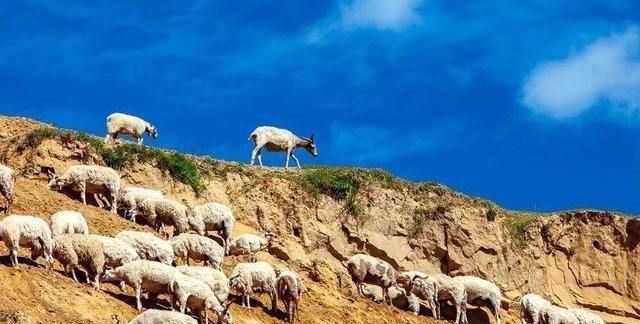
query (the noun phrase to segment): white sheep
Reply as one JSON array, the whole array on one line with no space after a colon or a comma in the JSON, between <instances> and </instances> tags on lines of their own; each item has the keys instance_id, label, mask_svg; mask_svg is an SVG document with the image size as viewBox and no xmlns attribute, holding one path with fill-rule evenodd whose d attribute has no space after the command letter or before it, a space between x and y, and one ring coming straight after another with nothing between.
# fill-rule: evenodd
<instances>
[{"instance_id":1,"label":"white sheep","mask_svg":"<svg viewBox=\"0 0 640 324\"><path fill-rule=\"evenodd\" d=\"M185 233L172 238L171 243L174 253L174 255L182 259L189 266L191 258L198 261L203 261L217 269L219 269L224 255L224 250L215 240L196 234Z\"/></svg>"},{"instance_id":2,"label":"white sheep","mask_svg":"<svg viewBox=\"0 0 640 324\"><path fill-rule=\"evenodd\" d=\"M116 238L121 240L127 243L134 248L140 258L145 260L156 261L169 265L173 265L173 249L171 243L155 236L149 232L135 231L123 231L116 235Z\"/></svg>"},{"instance_id":3,"label":"white sheep","mask_svg":"<svg viewBox=\"0 0 640 324\"><path fill-rule=\"evenodd\" d=\"M100 285L100 275L104 272L105 262L104 250L101 243L92 239L87 235L79 234L67 234L56 236L53 240L53 257L61 263L66 273L71 272L73 280L78 281L74 270L79 266L85 269L87 283L89 283L91 275L93 278L94 288L99 289Z\"/></svg>"},{"instance_id":4,"label":"white sheep","mask_svg":"<svg viewBox=\"0 0 640 324\"><path fill-rule=\"evenodd\" d=\"M294 322L298 314L298 307L303 293L306 289L305 286L297 274L291 271L283 271L278 276L276 280L276 287L277 295L283 303L287 314L287 318L290 323Z\"/></svg>"},{"instance_id":5,"label":"white sheep","mask_svg":"<svg viewBox=\"0 0 640 324\"><path fill-rule=\"evenodd\" d=\"M73 233L89 235L89 231L87 223L85 219L81 213L75 211L63 210L52 215L50 219L50 225L52 234L54 237L59 235L66 234L75 234Z\"/></svg>"},{"instance_id":6,"label":"white sheep","mask_svg":"<svg viewBox=\"0 0 640 324\"><path fill-rule=\"evenodd\" d=\"M100 242L102 245L105 258L105 265L108 267L114 268L139 259L137 252L130 244L118 238L99 235L89 235L90 239Z\"/></svg>"},{"instance_id":7,"label":"white sheep","mask_svg":"<svg viewBox=\"0 0 640 324\"><path fill-rule=\"evenodd\" d=\"M256 253L265 249L268 247L273 236L269 235L268 234L266 238L258 235L252 234L241 234L234 239L230 244L229 249L229 255L250 255L255 262L255 253Z\"/></svg>"},{"instance_id":8,"label":"white sheep","mask_svg":"<svg viewBox=\"0 0 640 324\"><path fill-rule=\"evenodd\" d=\"M164 224L174 226L174 235L185 233L189 231L189 209L184 205L173 200L165 199L147 198L139 206L140 215L144 218L147 223L153 226L159 232L163 232Z\"/></svg>"},{"instance_id":9,"label":"white sheep","mask_svg":"<svg viewBox=\"0 0 640 324\"><path fill-rule=\"evenodd\" d=\"M286 152L286 159L285 168L289 167L290 157L294 159L298 168L300 169L300 165L298 160L293 153L295 149L301 147L307 150L312 155L317 158L318 152L315 142L313 133L309 138L302 138L297 136L288 130L267 126L262 126L255 129L250 135L249 139L253 142L255 146L252 152L250 164L253 168L256 155L257 155L260 166L263 167L261 156L262 150L263 148L271 152Z\"/></svg>"},{"instance_id":10,"label":"white sheep","mask_svg":"<svg viewBox=\"0 0 640 324\"><path fill-rule=\"evenodd\" d=\"M105 194L111 207L111 212L117 213L117 196L120 189L120 176L116 171L110 168L94 165L74 165L69 168L62 176L58 177L53 174L49 174L52 178L48 184L48 188L60 191L67 187L74 191L79 192L81 197L82 202L86 205L86 191L95 195Z\"/></svg>"},{"instance_id":11,"label":"white sheep","mask_svg":"<svg viewBox=\"0 0 640 324\"><path fill-rule=\"evenodd\" d=\"M229 293L229 281L223 271L209 267L203 266L188 266L185 265L177 267L178 271L193 278L203 281L211 288L220 303L224 303L228 299Z\"/></svg>"},{"instance_id":12,"label":"white sheep","mask_svg":"<svg viewBox=\"0 0 640 324\"><path fill-rule=\"evenodd\" d=\"M533 293L529 293L521 297L520 302L520 315L522 324L538 324L540 320L540 316L543 308L551 304L549 301L538 295Z\"/></svg>"},{"instance_id":13,"label":"white sheep","mask_svg":"<svg viewBox=\"0 0 640 324\"><path fill-rule=\"evenodd\" d=\"M540 319L541 323L550 324L579 324L579 321L576 315L571 311L565 308L551 304L547 304L542 307L540 314Z\"/></svg>"},{"instance_id":14,"label":"white sheep","mask_svg":"<svg viewBox=\"0 0 640 324\"><path fill-rule=\"evenodd\" d=\"M568 307L567 309L574 314L577 318L580 324L605 324L604 320L598 316L586 310L578 308Z\"/></svg>"},{"instance_id":15,"label":"white sheep","mask_svg":"<svg viewBox=\"0 0 640 324\"><path fill-rule=\"evenodd\" d=\"M419 298L414 294L407 295L406 291L402 287L396 286L391 286L388 291L389 297L391 300L392 305L400 309L409 311L417 315L419 314L421 306ZM381 287L374 285L364 284L363 287L364 296L371 299L377 303L383 303L384 301Z\"/></svg>"},{"instance_id":16,"label":"white sheep","mask_svg":"<svg viewBox=\"0 0 640 324\"><path fill-rule=\"evenodd\" d=\"M201 235L206 235L208 231L216 231L221 237L224 243L225 250L225 254L229 253L230 236L236 221L235 217L229 207L219 203L213 202L194 207L192 213L192 217L189 218L190 227L196 232Z\"/></svg>"},{"instance_id":17,"label":"white sheep","mask_svg":"<svg viewBox=\"0 0 640 324\"><path fill-rule=\"evenodd\" d=\"M15 174L13 170L7 166L0 164L0 194L2 194L6 200L6 205L4 209L5 214L8 214L11 206L13 202L13 190L15 183Z\"/></svg>"},{"instance_id":18,"label":"white sheep","mask_svg":"<svg viewBox=\"0 0 640 324\"><path fill-rule=\"evenodd\" d=\"M453 278L453 280L458 282L463 285L466 291L467 297L466 304L472 304L476 301L481 300L485 302L488 302L494 313L497 323L500 324L501 322L499 314L502 297L502 294L498 286L492 282L473 276L458 276ZM462 323L468 323L466 312L463 312L462 317Z\"/></svg>"},{"instance_id":19,"label":"white sheep","mask_svg":"<svg viewBox=\"0 0 640 324\"><path fill-rule=\"evenodd\" d=\"M161 294L169 293L173 282L179 273L176 268L159 262L144 260L136 260L112 270L107 270L102 277L103 282L119 282L124 281L130 286L134 288L136 296L136 306L139 312L142 308L141 299L141 295L143 290L149 293L149 299L154 298Z\"/></svg>"},{"instance_id":20,"label":"white sheep","mask_svg":"<svg viewBox=\"0 0 640 324\"><path fill-rule=\"evenodd\" d=\"M384 302L390 304L388 293L388 289L394 284L396 276L396 270L387 262L369 255L363 254L356 254L347 261L345 265L347 268L358 289L359 294L364 296L363 287L363 283L373 284L382 287L383 291Z\"/></svg>"},{"instance_id":21,"label":"white sheep","mask_svg":"<svg viewBox=\"0 0 640 324\"><path fill-rule=\"evenodd\" d=\"M128 324L198 324L198 322L193 318L187 315L174 311L161 310L153 309L148 309L131 320Z\"/></svg>"},{"instance_id":22,"label":"white sheep","mask_svg":"<svg viewBox=\"0 0 640 324\"><path fill-rule=\"evenodd\" d=\"M441 319L440 305L439 301L446 300L451 301L456 309L456 316L455 323L458 324L461 318L465 317L465 307L467 298L467 294L463 285L449 276L442 274L433 274L424 279L417 277L414 281L414 289L420 292L421 296L427 300L431 306L433 315L435 319Z\"/></svg>"},{"instance_id":23,"label":"white sheep","mask_svg":"<svg viewBox=\"0 0 640 324\"><path fill-rule=\"evenodd\" d=\"M275 272L271 265L265 262L256 262L254 263L239 263L235 266L229 278L230 289L235 289L242 297L242 306L250 308L250 297L251 293L257 293L259 294L266 293L270 295L272 306L272 311L277 310L276 299L276 287L275 289L276 277Z\"/></svg>"},{"instance_id":24,"label":"white sheep","mask_svg":"<svg viewBox=\"0 0 640 324\"><path fill-rule=\"evenodd\" d=\"M52 264L53 260L52 255L52 237L50 229L47 223L43 220L37 217L20 215L9 215L0 221L0 236L9 251L9 257L12 266L18 266L19 247L31 248L31 259L35 261L39 256L43 256L49 268Z\"/></svg>"},{"instance_id":25,"label":"white sheep","mask_svg":"<svg viewBox=\"0 0 640 324\"><path fill-rule=\"evenodd\" d=\"M175 276L171 285L172 297L172 306L174 300L177 299L179 307L181 313L185 313L187 306L193 312L198 312L201 320L203 319L202 313L204 313L204 323L209 323L207 310L212 309L218 316L218 323L223 319L229 323L232 323L232 315L227 311L231 303L226 303L226 308L222 306L217 297L208 285L202 281L180 273Z\"/></svg>"},{"instance_id":26,"label":"white sheep","mask_svg":"<svg viewBox=\"0 0 640 324\"><path fill-rule=\"evenodd\" d=\"M116 140L119 135L125 135L136 139L138 145L142 145L143 139L142 137L145 132L154 139L158 137L158 132L155 126L138 117L120 113L113 113L107 117L107 134L105 138L105 143L108 143L112 140Z\"/></svg>"},{"instance_id":27,"label":"white sheep","mask_svg":"<svg viewBox=\"0 0 640 324\"><path fill-rule=\"evenodd\" d=\"M127 187L119 191L118 198L118 206L125 210L124 216L134 222L135 222L135 218L138 211L139 206L145 199L150 198L163 199L164 195L160 191L156 190L138 187Z\"/></svg>"}]
</instances>

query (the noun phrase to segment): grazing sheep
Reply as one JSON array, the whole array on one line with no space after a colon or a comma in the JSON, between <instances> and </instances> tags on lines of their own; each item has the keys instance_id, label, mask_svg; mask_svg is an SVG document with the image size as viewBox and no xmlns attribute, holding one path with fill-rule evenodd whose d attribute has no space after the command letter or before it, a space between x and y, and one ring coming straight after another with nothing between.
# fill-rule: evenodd
<instances>
[{"instance_id":1,"label":"grazing sheep","mask_svg":"<svg viewBox=\"0 0 640 324\"><path fill-rule=\"evenodd\" d=\"M107 267L114 268L118 267L132 261L138 260L139 257L135 249L129 244L121 239L99 235L89 235L89 238L102 244L105 258L105 264Z\"/></svg>"},{"instance_id":2,"label":"grazing sheep","mask_svg":"<svg viewBox=\"0 0 640 324\"><path fill-rule=\"evenodd\" d=\"M65 210L56 213L51 216L50 220L51 232L54 237L59 235L66 234L75 234L73 233L89 235L89 231L87 223L85 219L81 213L73 211Z\"/></svg>"},{"instance_id":3,"label":"grazing sheep","mask_svg":"<svg viewBox=\"0 0 640 324\"><path fill-rule=\"evenodd\" d=\"M0 165L0 194L2 194L6 200L6 204L4 208L4 213L7 214L9 213L9 210L13 202L13 190L15 182L15 175L14 171L10 168L4 165Z\"/></svg>"},{"instance_id":4,"label":"grazing sheep","mask_svg":"<svg viewBox=\"0 0 640 324\"><path fill-rule=\"evenodd\" d=\"M293 153L296 148L301 147L306 149L312 156L317 157L318 153L313 134L308 138L301 138L295 135L290 131L273 127L266 126L262 126L255 129L250 135L249 139L253 142L255 146L252 152L250 164L253 168L256 154L261 168L262 166L261 152L263 148L271 152L287 152L285 168L289 168L290 157L294 159L299 170L301 168L298 160Z\"/></svg>"},{"instance_id":5,"label":"grazing sheep","mask_svg":"<svg viewBox=\"0 0 640 324\"><path fill-rule=\"evenodd\" d=\"M183 274L202 281L208 285L217 297L220 303L224 303L228 299L229 293L229 281L223 271L209 267L203 266L183 266L185 265L176 267Z\"/></svg>"},{"instance_id":6,"label":"grazing sheep","mask_svg":"<svg viewBox=\"0 0 640 324\"><path fill-rule=\"evenodd\" d=\"M282 271L276 279L276 288L277 294L284 304L287 315L287 318L290 323L294 322L298 313L298 308L302 294L305 290L305 286L300 279L297 274L291 271Z\"/></svg>"},{"instance_id":7,"label":"grazing sheep","mask_svg":"<svg viewBox=\"0 0 640 324\"><path fill-rule=\"evenodd\" d=\"M161 263L153 261L141 260L136 260L112 270L107 270L102 277L103 282L119 282L123 281L135 289L136 299L136 306L139 312L142 308L141 299L141 294L143 290L149 292L149 299L158 295L170 292L171 286L175 278L179 273L174 267Z\"/></svg>"},{"instance_id":8,"label":"grazing sheep","mask_svg":"<svg viewBox=\"0 0 640 324\"><path fill-rule=\"evenodd\" d=\"M157 237L151 233L138 231L122 231L115 237L127 243L135 249L140 259L160 262L170 266L174 263L173 256L174 255L171 243Z\"/></svg>"},{"instance_id":9,"label":"grazing sheep","mask_svg":"<svg viewBox=\"0 0 640 324\"><path fill-rule=\"evenodd\" d=\"M43 256L49 268L52 264L53 260L52 255L52 237L50 229L47 223L39 217L18 215L9 215L0 221L0 236L9 251L9 257L12 266L18 266L19 247L31 248L31 259L35 261L39 256Z\"/></svg>"},{"instance_id":10,"label":"grazing sheep","mask_svg":"<svg viewBox=\"0 0 640 324\"><path fill-rule=\"evenodd\" d=\"M347 261L345 265L347 268L358 289L359 295L364 295L362 288L362 284L365 283L373 284L382 287L383 291L384 302L390 304L388 293L389 287L394 284L396 275L395 269L388 263L382 260L366 254L356 254Z\"/></svg>"},{"instance_id":11,"label":"grazing sheep","mask_svg":"<svg viewBox=\"0 0 640 324\"><path fill-rule=\"evenodd\" d=\"M268 234L266 238L258 235L250 234L241 234L234 239L230 244L229 249L229 255L243 255L247 254L251 256L253 261L255 261L255 253L262 250L266 249L269 245L271 241L272 236Z\"/></svg>"},{"instance_id":12,"label":"grazing sheep","mask_svg":"<svg viewBox=\"0 0 640 324\"><path fill-rule=\"evenodd\" d=\"M502 296L502 294L498 286L492 282L473 276L460 276L452 278L464 286L467 296L466 304L472 304L477 301L481 300L488 303L494 313L497 323L500 324L501 322L499 314ZM462 317L462 323L468 323L466 312L463 312Z\"/></svg>"},{"instance_id":13,"label":"grazing sheep","mask_svg":"<svg viewBox=\"0 0 640 324\"><path fill-rule=\"evenodd\" d=\"M99 289L100 285L100 276L103 272L105 267L105 259L103 245L99 242L92 239L87 235L79 234L68 234L56 236L53 240L53 257L61 263L68 276L70 270L73 280L78 281L74 270L80 265L85 269L87 284L91 275L93 277L94 288Z\"/></svg>"},{"instance_id":14,"label":"grazing sheep","mask_svg":"<svg viewBox=\"0 0 640 324\"><path fill-rule=\"evenodd\" d=\"M415 289L420 292L421 296L428 300L432 308L432 312L435 319L441 319L440 305L439 301L444 300L448 300L452 302L456 309L456 316L455 323L458 324L460 322L461 316L464 317L465 307L467 298L467 294L463 285L449 276L442 274L433 274L424 279L418 277L414 282Z\"/></svg>"},{"instance_id":15,"label":"grazing sheep","mask_svg":"<svg viewBox=\"0 0 640 324\"><path fill-rule=\"evenodd\" d=\"M148 309L131 320L128 324L199 324L194 318L176 311L171 311L152 309Z\"/></svg>"},{"instance_id":16,"label":"grazing sheep","mask_svg":"<svg viewBox=\"0 0 640 324\"><path fill-rule=\"evenodd\" d=\"M540 320L540 316L543 308L552 304L549 301L538 295L533 293L529 293L521 297L520 302L520 316L523 324L538 324Z\"/></svg>"},{"instance_id":17,"label":"grazing sheep","mask_svg":"<svg viewBox=\"0 0 640 324\"><path fill-rule=\"evenodd\" d=\"M391 299L392 305L400 309L409 311L418 316L421 307L419 298L414 294L407 295L405 290L401 287L397 286L391 286L388 291L389 297ZM383 303L384 301L381 287L374 285L364 284L363 286L364 296L371 299L377 303Z\"/></svg>"},{"instance_id":18,"label":"grazing sheep","mask_svg":"<svg viewBox=\"0 0 640 324\"><path fill-rule=\"evenodd\" d=\"M111 206L111 212L117 213L117 202L116 198L120 189L120 176L116 171L110 168L94 165L74 165L69 168L62 176L58 177L53 174L49 174L52 178L48 184L49 189L55 189L60 191L68 187L72 190L80 193L83 204L86 204L86 191L95 195L105 194L108 199Z\"/></svg>"},{"instance_id":19,"label":"grazing sheep","mask_svg":"<svg viewBox=\"0 0 640 324\"><path fill-rule=\"evenodd\" d=\"M604 320L598 316L586 310L578 308L568 307L567 309L574 314L577 318L580 324L605 324Z\"/></svg>"},{"instance_id":20,"label":"grazing sheep","mask_svg":"<svg viewBox=\"0 0 640 324\"><path fill-rule=\"evenodd\" d=\"M143 139L142 137L145 132L155 140L158 136L158 132L155 126L138 117L120 113L113 113L107 117L107 134L105 138L105 143L108 143L113 140L117 139L118 135L125 135L136 139L138 145L142 145Z\"/></svg>"},{"instance_id":21,"label":"grazing sheep","mask_svg":"<svg viewBox=\"0 0 640 324\"><path fill-rule=\"evenodd\" d=\"M175 255L184 260L187 265L190 265L189 260L192 258L198 261L204 261L206 266L208 264L219 270L224 254L224 250L215 240L196 234L185 233L175 237L170 241Z\"/></svg>"},{"instance_id":22,"label":"grazing sheep","mask_svg":"<svg viewBox=\"0 0 640 324\"><path fill-rule=\"evenodd\" d=\"M579 321L577 317L574 313L567 309L562 307L550 304L547 304L542 307L540 314L540 319L541 323L550 324L579 324Z\"/></svg>"},{"instance_id":23,"label":"grazing sheep","mask_svg":"<svg viewBox=\"0 0 640 324\"><path fill-rule=\"evenodd\" d=\"M275 272L271 265L265 262L257 262L253 263L238 263L234 268L229 280L231 290L234 289L243 297L242 306L250 308L250 297L251 293L256 293L260 294L264 293L268 293L271 298L272 307L272 311L277 310L276 299L276 287L275 289L276 277Z\"/></svg>"},{"instance_id":24,"label":"grazing sheep","mask_svg":"<svg viewBox=\"0 0 640 324\"><path fill-rule=\"evenodd\" d=\"M176 275L171 286L172 296L172 300L177 299L181 314L184 313L187 307L193 312L198 312L201 320L204 319L204 323L209 323L207 310L212 309L218 316L218 322L221 322L223 318L227 323L232 323L232 315L227 311L231 303L227 303L227 307L223 307L214 293L208 285L202 281L180 273ZM204 318L202 315L204 312Z\"/></svg>"},{"instance_id":25,"label":"grazing sheep","mask_svg":"<svg viewBox=\"0 0 640 324\"><path fill-rule=\"evenodd\" d=\"M127 187L119 191L118 198L118 206L125 210L124 216L129 219L135 223L135 218L138 211L139 206L144 200L148 198L163 199L164 195L159 191L156 190L138 187Z\"/></svg>"},{"instance_id":26,"label":"grazing sheep","mask_svg":"<svg viewBox=\"0 0 640 324\"><path fill-rule=\"evenodd\" d=\"M213 202L197 206L193 208L192 216L189 220L190 227L196 232L201 235L206 235L208 231L216 231L221 237L224 243L225 251L225 255L229 255L229 240L236 220L230 208L222 204Z\"/></svg>"},{"instance_id":27,"label":"grazing sheep","mask_svg":"<svg viewBox=\"0 0 640 324\"><path fill-rule=\"evenodd\" d=\"M147 198L139 206L140 215L147 221L147 223L155 227L156 231L161 232L165 224L174 226L174 235L185 233L189 231L189 209L183 204L167 199ZM168 236L168 233L164 233Z\"/></svg>"}]
</instances>

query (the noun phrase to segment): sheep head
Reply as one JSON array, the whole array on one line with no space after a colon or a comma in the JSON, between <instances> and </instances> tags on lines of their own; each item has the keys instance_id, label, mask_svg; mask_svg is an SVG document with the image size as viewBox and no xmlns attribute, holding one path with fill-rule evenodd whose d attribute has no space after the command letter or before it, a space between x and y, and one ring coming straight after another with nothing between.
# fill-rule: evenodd
<instances>
[{"instance_id":1,"label":"sheep head","mask_svg":"<svg viewBox=\"0 0 640 324\"><path fill-rule=\"evenodd\" d=\"M309 138L305 138L303 139L307 141L305 148L309 153L315 157L319 156L318 155L318 152L317 147L314 140L314 134L312 134Z\"/></svg>"}]
</instances>

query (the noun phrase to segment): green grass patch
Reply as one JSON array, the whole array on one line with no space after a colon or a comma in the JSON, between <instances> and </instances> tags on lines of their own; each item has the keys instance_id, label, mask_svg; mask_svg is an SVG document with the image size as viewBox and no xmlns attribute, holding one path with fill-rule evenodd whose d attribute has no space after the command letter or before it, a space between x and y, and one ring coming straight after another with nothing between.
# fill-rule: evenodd
<instances>
[{"instance_id":1,"label":"green grass patch","mask_svg":"<svg viewBox=\"0 0 640 324\"><path fill-rule=\"evenodd\" d=\"M487 220L491 222L495 221L496 217L497 217L497 213L493 208L489 208L486 213L485 215Z\"/></svg>"},{"instance_id":2,"label":"green grass patch","mask_svg":"<svg viewBox=\"0 0 640 324\"><path fill-rule=\"evenodd\" d=\"M536 219L535 217L507 217L502 222L507 229L510 235L514 240L516 244L520 247L525 247L527 244L527 231L530 225L532 225Z\"/></svg>"},{"instance_id":3,"label":"green grass patch","mask_svg":"<svg viewBox=\"0 0 640 324\"><path fill-rule=\"evenodd\" d=\"M430 214L429 210L422 208L418 208L414 210L413 219L413 223L408 232L410 238L414 238L423 232L424 228L428 222L430 218Z\"/></svg>"}]
</instances>

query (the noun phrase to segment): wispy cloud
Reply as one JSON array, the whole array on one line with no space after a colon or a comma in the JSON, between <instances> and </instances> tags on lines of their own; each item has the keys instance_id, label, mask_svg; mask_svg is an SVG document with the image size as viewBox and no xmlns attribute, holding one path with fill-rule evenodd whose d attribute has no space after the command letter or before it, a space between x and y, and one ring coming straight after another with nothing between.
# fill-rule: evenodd
<instances>
[{"instance_id":1,"label":"wispy cloud","mask_svg":"<svg viewBox=\"0 0 640 324\"><path fill-rule=\"evenodd\" d=\"M397 31L420 22L420 17L417 11L423 0L356 0L349 4L341 6L341 17L340 22L342 27L349 28L371 27L382 30L390 30Z\"/></svg>"},{"instance_id":2,"label":"wispy cloud","mask_svg":"<svg viewBox=\"0 0 640 324\"><path fill-rule=\"evenodd\" d=\"M609 108L623 111L628 113L640 109L640 36L637 28L633 27L621 34L615 34L596 41L582 50L563 59L545 62L539 65L533 71L526 79L523 88L523 104L536 112L557 119L568 119L579 115L601 103L606 103Z\"/></svg>"}]
</instances>

